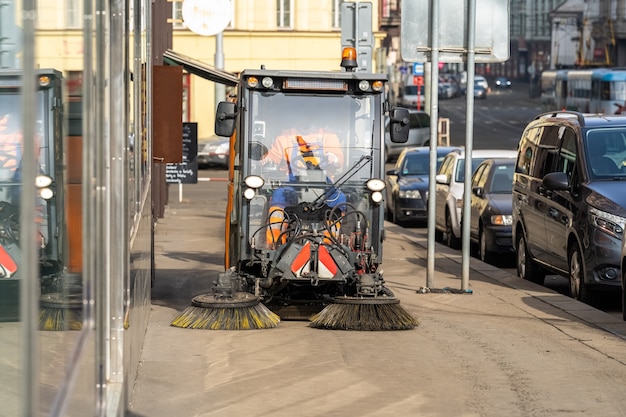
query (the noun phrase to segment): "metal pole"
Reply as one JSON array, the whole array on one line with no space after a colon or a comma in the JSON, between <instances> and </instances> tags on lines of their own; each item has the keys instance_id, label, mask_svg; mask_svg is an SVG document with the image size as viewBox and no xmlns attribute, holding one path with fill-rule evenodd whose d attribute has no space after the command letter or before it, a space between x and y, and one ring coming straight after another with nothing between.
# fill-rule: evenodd
<instances>
[{"instance_id":1,"label":"metal pole","mask_svg":"<svg viewBox=\"0 0 626 417\"><path fill-rule=\"evenodd\" d=\"M435 223L436 207L435 201L436 188L435 180L437 164L437 153L436 149L437 145L438 97L438 81L439 71L438 67L439 55L439 0L430 0L431 42L431 60L430 83L430 115L431 121L430 144L430 161L429 184L428 213L427 277L426 288L433 288L435 261Z\"/></svg>"},{"instance_id":2,"label":"metal pole","mask_svg":"<svg viewBox=\"0 0 626 417\"><path fill-rule=\"evenodd\" d=\"M216 52L214 57L215 67L217 69L223 70L224 68L223 40L223 32L219 32L216 36ZM215 83L215 109L217 109L217 104L225 99L225 86L220 83Z\"/></svg>"},{"instance_id":3,"label":"metal pole","mask_svg":"<svg viewBox=\"0 0 626 417\"><path fill-rule=\"evenodd\" d=\"M468 0L468 13L467 36L468 42L467 49L468 53L467 58L466 97L467 104L465 157L464 182L462 228L462 281L461 290L467 290L469 281L470 245L470 207L472 164L473 138L474 96L475 62L475 17L476 5L475 0Z\"/></svg>"},{"instance_id":4,"label":"metal pole","mask_svg":"<svg viewBox=\"0 0 626 417\"><path fill-rule=\"evenodd\" d=\"M22 327L22 340L21 344L23 375L21 391L24 395L21 403L24 416L40 415L40 379L39 370L40 346L38 330L39 306L39 260L35 237L37 232L36 221L36 195L35 180L37 169L35 147L35 116L32 110L36 108L35 40L36 0L24 0L22 4L21 17L23 44L28 46L23 50L22 63L21 122L23 152L22 159L22 178L20 204L21 257L20 304Z\"/></svg>"}]
</instances>

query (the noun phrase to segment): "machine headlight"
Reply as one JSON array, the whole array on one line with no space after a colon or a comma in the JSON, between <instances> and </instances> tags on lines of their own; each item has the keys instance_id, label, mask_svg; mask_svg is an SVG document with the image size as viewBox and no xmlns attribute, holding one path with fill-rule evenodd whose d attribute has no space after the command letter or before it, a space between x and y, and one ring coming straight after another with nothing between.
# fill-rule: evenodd
<instances>
[{"instance_id":1,"label":"machine headlight","mask_svg":"<svg viewBox=\"0 0 626 417\"><path fill-rule=\"evenodd\" d=\"M53 191L49 188L42 188L39 192L41 198L45 200L50 200L54 195Z\"/></svg>"},{"instance_id":2,"label":"machine headlight","mask_svg":"<svg viewBox=\"0 0 626 417\"><path fill-rule=\"evenodd\" d=\"M247 79L247 83L249 88L256 88L258 85L258 80L256 77L252 76Z\"/></svg>"},{"instance_id":3,"label":"machine headlight","mask_svg":"<svg viewBox=\"0 0 626 417\"><path fill-rule=\"evenodd\" d=\"M381 81L374 81L372 84L372 89L375 91L382 91L384 86L384 83Z\"/></svg>"},{"instance_id":4,"label":"machine headlight","mask_svg":"<svg viewBox=\"0 0 626 417\"><path fill-rule=\"evenodd\" d=\"M624 227L626 220L624 217L619 216L593 208L589 211L592 222L592 224L600 230L620 240L621 240L624 231Z\"/></svg>"},{"instance_id":5,"label":"machine headlight","mask_svg":"<svg viewBox=\"0 0 626 417\"><path fill-rule=\"evenodd\" d=\"M51 185L53 181L51 180L53 179L48 176L44 175L37 175L35 180L35 184L37 188L42 188L47 187Z\"/></svg>"},{"instance_id":6,"label":"machine headlight","mask_svg":"<svg viewBox=\"0 0 626 417\"><path fill-rule=\"evenodd\" d=\"M379 203L382 201L383 197L382 193L380 191L376 191L371 194L372 201L375 203Z\"/></svg>"},{"instance_id":7,"label":"machine headlight","mask_svg":"<svg viewBox=\"0 0 626 417\"><path fill-rule=\"evenodd\" d=\"M257 189L262 187L264 184L264 180L261 176L252 175L245 178L244 183L249 187L253 189Z\"/></svg>"},{"instance_id":8,"label":"machine headlight","mask_svg":"<svg viewBox=\"0 0 626 417\"><path fill-rule=\"evenodd\" d=\"M263 87L268 88L270 88L274 86L273 79L270 77L265 77L262 79L262 83Z\"/></svg>"},{"instance_id":9,"label":"machine headlight","mask_svg":"<svg viewBox=\"0 0 626 417\"><path fill-rule=\"evenodd\" d=\"M400 191L399 192L399 196L400 198L411 199L420 199L422 198L421 193L417 190L402 190Z\"/></svg>"},{"instance_id":10,"label":"machine headlight","mask_svg":"<svg viewBox=\"0 0 626 417\"><path fill-rule=\"evenodd\" d=\"M503 225L507 226L512 225L512 215L492 215L490 218L492 224L497 225Z\"/></svg>"},{"instance_id":11,"label":"machine headlight","mask_svg":"<svg viewBox=\"0 0 626 417\"><path fill-rule=\"evenodd\" d=\"M384 181L380 179L373 178L373 179L368 180L366 184L367 189L371 191L382 191L385 187L386 186Z\"/></svg>"},{"instance_id":12,"label":"machine headlight","mask_svg":"<svg viewBox=\"0 0 626 417\"><path fill-rule=\"evenodd\" d=\"M244 197L249 200L252 200L256 194L256 190L251 188L246 188L244 192Z\"/></svg>"},{"instance_id":13,"label":"machine headlight","mask_svg":"<svg viewBox=\"0 0 626 417\"><path fill-rule=\"evenodd\" d=\"M369 89L370 85L368 81L366 80L361 80L358 85L360 90L362 91L366 91Z\"/></svg>"}]
</instances>

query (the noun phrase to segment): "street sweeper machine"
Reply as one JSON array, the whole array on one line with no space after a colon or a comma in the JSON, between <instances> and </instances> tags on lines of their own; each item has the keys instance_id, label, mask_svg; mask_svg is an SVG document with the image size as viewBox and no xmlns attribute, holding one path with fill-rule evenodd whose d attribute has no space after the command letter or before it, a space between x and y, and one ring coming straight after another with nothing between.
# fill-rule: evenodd
<instances>
[{"instance_id":1,"label":"street sweeper machine","mask_svg":"<svg viewBox=\"0 0 626 417\"><path fill-rule=\"evenodd\" d=\"M389 132L392 142L406 142L408 134L408 109L390 108L386 96L386 75L356 71L356 51L350 47L341 54L343 71L331 72L311 71L245 70L240 75L236 99L219 103L215 123L216 135L231 137L229 197L226 219L225 272L221 272L208 293L195 296L190 307L172 321L173 326L212 329L247 329L275 327L280 320L311 320L311 327L353 330L398 330L415 328L418 321L400 306L399 301L385 284L381 267L384 226L385 116L390 118Z\"/></svg>"},{"instance_id":2,"label":"street sweeper machine","mask_svg":"<svg viewBox=\"0 0 626 417\"><path fill-rule=\"evenodd\" d=\"M66 219L68 207L66 203L68 190L64 187L66 180L64 162L63 129L63 78L61 72L53 69L38 69L36 75L36 96L32 110L36 121L34 128L35 152L37 156L36 197L36 223L41 295L40 326L41 330L56 330L81 327L80 321L72 319L72 312L79 312L82 308L82 293L80 285L80 265L74 265L70 259L68 238L70 228ZM0 69L0 321L19 321L20 280L25 278L21 272L22 236L20 229L20 212L22 193L22 159L24 147L22 133L21 93L23 82L21 70Z\"/></svg>"}]
</instances>

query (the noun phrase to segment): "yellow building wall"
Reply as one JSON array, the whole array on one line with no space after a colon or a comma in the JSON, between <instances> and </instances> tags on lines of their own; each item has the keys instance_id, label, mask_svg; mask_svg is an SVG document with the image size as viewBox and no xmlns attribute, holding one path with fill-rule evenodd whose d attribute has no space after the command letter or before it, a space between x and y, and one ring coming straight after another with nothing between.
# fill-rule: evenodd
<instances>
[{"instance_id":1,"label":"yellow building wall","mask_svg":"<svg viewBox=\"0 0 626 417\"><path fill-rule=\"evenodd\" d=\"M224 70L231 72L240 72L248 68L260 68L262 64L269 69L302 70L340 70L341 46L341 28L332 28L332 0L293 0L293 25L292 29L279 29L276 25L276 0L233 0L234 11L232 24L223 33ZM42 68L55 68L64 71L80 71L83 66L82 30L58 30L63 24L62 0L41 3L46 12L39 15L36 48L36 64ZM190 121L197 122L199 138L208 138L214 136L215 84L192 74L190 97ZM173 50L210 65L215 66L216 36L205 37L197 35L186 29L175 29L173 35ZM372 68L376 68L376 50L385 34L377 31L378 1L372 1L373 25L375 45L372 51Z\"/></svg>"}]
</instances>

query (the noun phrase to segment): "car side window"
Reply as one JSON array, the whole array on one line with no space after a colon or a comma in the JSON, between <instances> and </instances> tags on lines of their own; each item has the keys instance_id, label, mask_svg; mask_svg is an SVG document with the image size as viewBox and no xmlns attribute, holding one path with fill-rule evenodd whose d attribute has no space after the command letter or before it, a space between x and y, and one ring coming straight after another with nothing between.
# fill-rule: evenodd
<instances>
[{"instance_id":1,"label":"car side window","mask_svg":"<svg viewBox=\"0 0 626 417\"><path fill-rule=\"evenodd\" d=\"M481 164L477 169L472 178L471 188L477 187L478 186L483 187L485 186L486 178L486 168L487 164Z\"/></svg>"},{"instance_id":2,"label":"car side window","mask_svg":"<svg viewBox=\"0 0 626 417\"><path fill-rule=\"evenodd\" d=\"M444 159L444 160L440 168L438 173L443 174L444 174L449 178L450 176L451 162L454 158L450 155Z\"/></svg>"},{"instance_id":3,"label":"car side window","mask_svg":"<svg viewBox=\"0 0 626 417\"><path fill-rule=\"evenodd\" d=\"M418 113L417 116L419 124L419 127L426 128L426 127L430 127L430 116L426 113Z\"/></svg>"},{"instance_id":4,"label":"car side window","mask_svg":"<svg viewBox=\"0 0 626 417\"><path fill-rule=\"evenodd\" d=\"M562 144L556 166L556 170L567 174L569 180L571 181L576 166L577 158L577 153L576 134L570 129L564 128Z\"/></svg>"}]
</instances>

